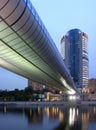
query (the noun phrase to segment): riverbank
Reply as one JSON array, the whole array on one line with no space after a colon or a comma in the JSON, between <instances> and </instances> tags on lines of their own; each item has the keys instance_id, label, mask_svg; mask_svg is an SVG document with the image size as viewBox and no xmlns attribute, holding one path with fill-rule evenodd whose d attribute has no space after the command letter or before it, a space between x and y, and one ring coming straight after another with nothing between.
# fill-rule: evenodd
<instances>
[{"instance_id":1,"label":"riverbank","mask_svg":"<svg viewBox=\"0 0 96 130\"><path fill-rule=\"evenodd\" d=\"M40 101L32 102L30 101L26 102L22 102L19 101L15 102L0 102L0 106L4 105L17 106L81 106L90 105L88 106L93 105L91 106L96 105L96 101L86 101L76 102L72 102L68 101L70 102L58 101L53 101L55 102L47 101Z\"/></svg>"},{"instance_id":2,"label":"riverbank","mask_svg":"<svg viewBox=\"0 0 96 130\"><path fill-rule=\"evenodd\" d=\"M37 101L33 102L32 100L32 102L30 101L24 102L20 101L22 102L18 101L16 102L0 102L0 105L9 105L22 106L61 106L72 105L76 105L75 101L74 103L72 103L61 101L53 101L55 102L47 101Z\"/></svg>"}]
</instances>

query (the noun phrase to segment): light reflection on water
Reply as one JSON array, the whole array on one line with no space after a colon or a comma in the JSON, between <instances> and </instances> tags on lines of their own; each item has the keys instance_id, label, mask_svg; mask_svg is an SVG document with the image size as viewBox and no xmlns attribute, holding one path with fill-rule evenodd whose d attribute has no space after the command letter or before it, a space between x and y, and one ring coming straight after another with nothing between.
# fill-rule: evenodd
<instances>
[{"instance_id":1,"label":"light reflection on water","mask_svg":"<svg viewBox=\"0 0 96 130\"><path fill-rule=\"evenodd\" d=\"M24 108L19 107L15 107L1 106L0 109L0 130L21 130L58 130L96 130L96 108L95 106L91 107L92 106L82 107L22 107Z\"/></svg>"}]
</instances>

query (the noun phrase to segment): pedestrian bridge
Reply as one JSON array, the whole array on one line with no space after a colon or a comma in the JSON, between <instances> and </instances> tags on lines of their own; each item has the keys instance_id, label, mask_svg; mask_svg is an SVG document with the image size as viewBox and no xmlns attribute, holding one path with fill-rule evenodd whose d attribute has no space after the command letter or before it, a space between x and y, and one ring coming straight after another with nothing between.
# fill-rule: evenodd
<instances>
[{"instance_id":1,"label":"pedestrian bridge","mask_svg":"<svg viewBox=\"0 0 96 130\"><path fill-rule=\"evenodd\" d=\"M26 78L49 86L50 87L55 87L69 94L74 94L76 90L74 84L74 83L69 72L68 71L56 46L45 27L37 13L32 4L29 0L0 0L0 66L1 66L13 72Z\"/></svg>"}]
</instances>

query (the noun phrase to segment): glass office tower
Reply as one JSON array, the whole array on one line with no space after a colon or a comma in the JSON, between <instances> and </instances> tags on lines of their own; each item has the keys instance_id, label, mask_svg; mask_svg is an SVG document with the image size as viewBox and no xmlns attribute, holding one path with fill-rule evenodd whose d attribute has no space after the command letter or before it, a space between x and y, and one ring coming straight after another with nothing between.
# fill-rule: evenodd
<instances>
[{"instance_id":1,"label":"glass office tower","mask_svg":"<svg viewBox=\"0 0 96 130\"><path fill-rule=\"evenodd\" d=\"M65 63L68 68L75 83L77 88L81 91L83 87L89 86L88 85L88 74L89 76L88 67L89 69L88 64L88 46L87 41L88 43L88 38L87 34L83 32L78 29L72 29L74 30L70 30L66 35L61 38L61 54Z\"/></svg>"}]
</instances>

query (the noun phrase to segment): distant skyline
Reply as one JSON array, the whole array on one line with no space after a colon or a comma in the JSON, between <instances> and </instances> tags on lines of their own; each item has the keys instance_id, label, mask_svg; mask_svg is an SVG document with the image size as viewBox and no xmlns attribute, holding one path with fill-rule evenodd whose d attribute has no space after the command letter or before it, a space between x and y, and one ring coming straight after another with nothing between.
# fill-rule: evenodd
<instances>
[{"instance_id":1,"label":"distant skyline","mask_svg":"<svg viewBox=\"0 0 96 130\"><path fill-rule=\"evenodd\" d=\"M60 41L62 36L66 34L69 30L77 28L84 32L88 35L88 41L89 59L89 78L96 78L96 68L95 70L96 64L96 24L96 1L94 0L89 1L87 0L79 0L81 1L73 0L74 1L66 0L68 1L60 0L59 1L53 0L47 0L49 1L41 0L42 1L36 0L31 0L33 5L38 13L40 17L48 31L56 45L60 52ZM27 86L27 79L12 73L2 68L0 68L0 89L13 89L17 88L19 89L23 88Z\"/></svg>"}]
</instances>

